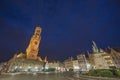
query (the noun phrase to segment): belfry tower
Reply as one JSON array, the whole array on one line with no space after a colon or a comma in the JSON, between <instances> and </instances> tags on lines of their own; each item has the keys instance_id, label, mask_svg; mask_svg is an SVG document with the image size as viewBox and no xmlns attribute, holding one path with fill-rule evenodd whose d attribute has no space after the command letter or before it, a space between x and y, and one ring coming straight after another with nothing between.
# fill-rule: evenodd
<instances>
[{"instance_id":1,"label":"belfry tower","mask_svg":"<svg viewBox=\"0 0 120 80\"><path fill-rule=\"evenodd\" d=\"M39 49L39 45L41 40L41 36L40 36L42 29L40 27L36 27L34 34L31 39L29 44L26 50L27 59L32 59L36 60L37 58L38 53Z\"/></svg>"}]
</instances>

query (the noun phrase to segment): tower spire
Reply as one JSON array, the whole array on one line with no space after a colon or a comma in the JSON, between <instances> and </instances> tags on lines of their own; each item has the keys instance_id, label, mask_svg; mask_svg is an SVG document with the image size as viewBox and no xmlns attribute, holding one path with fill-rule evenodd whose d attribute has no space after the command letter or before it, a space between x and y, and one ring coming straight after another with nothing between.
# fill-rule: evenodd
<instances>
[{"instance_id":1,"label":"tower spire","mask_svg":"<svg viewBox=\"0 0 120 80\"><path fill-rule=\"evenodd\" d=\"M92 49L94 53L99 53L98 47L97 46L95 42L93 41L92 40L93 46L92 44Z\"/></svg>"}]
</instances>

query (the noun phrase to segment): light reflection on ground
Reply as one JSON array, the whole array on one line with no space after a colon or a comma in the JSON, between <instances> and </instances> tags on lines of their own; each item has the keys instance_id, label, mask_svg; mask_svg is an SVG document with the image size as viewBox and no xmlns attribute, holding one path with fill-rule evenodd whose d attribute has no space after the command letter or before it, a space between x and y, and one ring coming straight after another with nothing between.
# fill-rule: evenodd
<instances>
[{"instance_id":1,"label":"light reflection on ground","mask_svg":"<svg viewBox=\"0 0 120 80\"><path fill-rule=\"evenodd\" d=\"M0 80L77 80L75 79L71 76L75 73L72 73L68 72L70 73L67 72L65 73L56 73L42 74L24 74L10 75L0 75ZM78 80L79 80L79 79L78 78Z\"/></svg>"}]
</instances>

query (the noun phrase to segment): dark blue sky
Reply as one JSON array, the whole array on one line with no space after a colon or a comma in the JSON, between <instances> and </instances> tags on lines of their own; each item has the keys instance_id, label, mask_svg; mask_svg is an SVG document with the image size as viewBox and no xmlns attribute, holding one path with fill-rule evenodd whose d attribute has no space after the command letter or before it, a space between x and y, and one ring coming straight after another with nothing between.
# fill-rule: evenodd
<instances>
[{"instance_id":1,"label":"dark blue sky","mask_svg":"<svg viewBox=\"0 0 120 80\"><path fill-rule=\"evenodd\" d=\"M42 38L40 46L39 55L43 57L48 55L48 59L63 60L70 56L75 56L80 53L86 53L87 50L91 51L92 47L92 40L94 40L99 48L101 48L100 47L104 49L109 46L112 47L120 47L120 0L0 0L0 61L4 61L10 59L15 53L24 52L29 43L30 39L34 32L35 26L41 26L43 31L42 32Z\"/></svg>"}]
</instances>

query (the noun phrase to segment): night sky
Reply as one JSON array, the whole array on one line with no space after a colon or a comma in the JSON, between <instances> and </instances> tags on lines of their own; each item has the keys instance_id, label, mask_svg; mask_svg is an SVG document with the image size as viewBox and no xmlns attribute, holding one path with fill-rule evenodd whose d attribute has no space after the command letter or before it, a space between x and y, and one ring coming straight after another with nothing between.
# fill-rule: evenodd
<instances>
[{"instance_id":1,"label":"night sky","mask_svg":"<svg viewBox=\"0 0 120 80\"><path fill-rule=\"evenodd\" d=\"M41 36L42 38L40 46L39 54L43 59L46 55L47 56L49 60L62 60L66 59L70 56L76 57L77 54L81 53L85 53L88 51L92 52L92 40L96 42L97 46L104 49L108 47L120 47L120 0L0 0L0 61L4 61L8 60L13 57L14 54L18 54L20 52L25 52L26 49L29 43L30 39L34 32L35 27L37 26L41 26L42 28L42 32Z\"/></svg>"}]
</instances>

